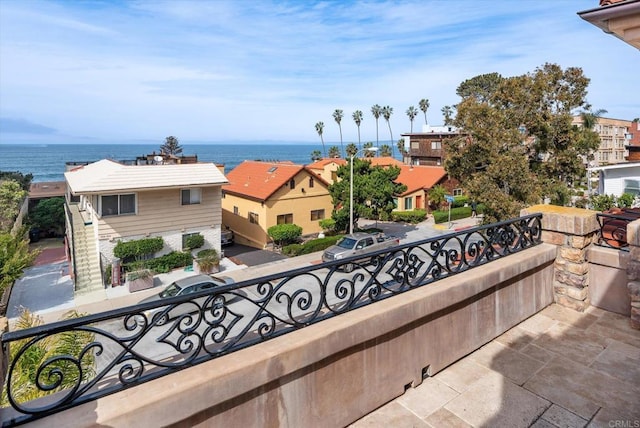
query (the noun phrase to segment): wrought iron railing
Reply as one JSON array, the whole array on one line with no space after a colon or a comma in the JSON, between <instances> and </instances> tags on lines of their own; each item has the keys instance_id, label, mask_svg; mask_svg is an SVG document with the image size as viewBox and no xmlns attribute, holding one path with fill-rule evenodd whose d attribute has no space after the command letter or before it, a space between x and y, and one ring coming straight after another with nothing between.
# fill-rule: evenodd
<instances>
[{"instance_id":1,"label":"wrought iron railing","mask_svg":"<svg viewBox=\"0 0 640 428\"><path fill-rule=\"evenodd\" d=\"M531 247L541 243L541 213L406 244L360 256L288 271L218 288L213 292L202 292L139 305L4 334L2 338L3 346L15 348L9 365L6 387L9 403L22 415L10 421L9 425L33 420L230 353L352 310L437 281ZM80 347L76 355L53 355L32 369L31 387L47 397L31 401L20 401L19 394L25 380L18 371L20 359L31 358L30 352L41 342L70 333L83 337L87 343Z\"/></svg>"},{"instance_id":2,"label":"wrought iron railing","mask_svg":"<svg viewBox=\"0 0 640 428\"><path fill-rule=\"evenodd\" d=\"M640 209L623 209L613 213L597 213L597 220L600 227L597 244L603 246L619 249L619 250L628 251L627 232L627 228L628 224L640 218Z\"/></svg>"}]
</instances>

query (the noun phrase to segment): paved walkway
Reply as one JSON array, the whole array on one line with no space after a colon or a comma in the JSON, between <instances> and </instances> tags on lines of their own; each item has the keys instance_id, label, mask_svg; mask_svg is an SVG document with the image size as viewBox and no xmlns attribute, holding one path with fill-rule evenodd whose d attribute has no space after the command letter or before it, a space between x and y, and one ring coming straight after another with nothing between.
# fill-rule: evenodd
<instances>
[{"instance_id":1,"label":"paved walkway","mask_svg":"<svg viewBox=\"0 0 640 428\"><path fill-rule=\"evenodd\" d=\"M424 380L422 384L351 425L351 428L378 427L488 427L533 427L540 428L563 427L640 427L640 331L630 329L629 318L592 307L584 314L553 304L510 330L483 347L433 376Z\"/></svg>"}]
</instances>

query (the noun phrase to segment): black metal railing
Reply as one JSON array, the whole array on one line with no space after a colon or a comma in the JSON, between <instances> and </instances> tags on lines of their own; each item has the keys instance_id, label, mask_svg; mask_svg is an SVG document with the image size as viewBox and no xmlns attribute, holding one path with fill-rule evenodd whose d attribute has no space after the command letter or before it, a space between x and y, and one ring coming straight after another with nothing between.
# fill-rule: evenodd
<instances>
[{"instance_id":1,"label":"black metal railing","mask_svg":"<svg viewBox=\"0 0 640 428\"><path fill-rule=\"evenodd\" d=\"M12 407L23 414L5 424L18 424L48 415L233 352L355 309L434 282L526 249L541 243L541 213L406 244L356 257L288 271L221 287L212 292L202 292L139 305L4 334L2 338L3 346L15 348L9 366L6 386L8 399ZM33 356L29 353L42 342L69 333L82 337L88 342L79 347L76 355L53 355L32 369L31 387L47 397L31 401L21 401L18 397L25 381L18 372L21 360Z\"/></svg>"},{"instance_id":2,"label":"black metal railing","mask_svg":"<svg viewBox=\"0 0 640 428\"><path fill-rule=\"evenodd\" d=\"M600 226L597 245L604 246L621 250L628 251L627 230L628 224L640 218L640 209L623 209L614 213L606 212L597 214L597 220Z\"/></svg>"}]
</instances>

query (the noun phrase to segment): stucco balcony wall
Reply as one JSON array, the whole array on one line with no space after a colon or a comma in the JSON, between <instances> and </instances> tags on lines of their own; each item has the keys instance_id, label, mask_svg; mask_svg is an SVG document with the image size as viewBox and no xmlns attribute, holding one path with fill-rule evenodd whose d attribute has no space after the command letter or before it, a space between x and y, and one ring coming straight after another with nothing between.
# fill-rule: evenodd
<instances>
[{"instance_id":1,"label":"stucco balcony wall","mask_svg":"<svg viewBox=\"0 0 640 428\"><path fill-rule=\"evenodd\" d=\"M587 256L590 264L589 277L591 305L613 312L628 316L631 314L631 303L627 281L627 268L630 257L630 253L616 249L601 247L593 245L589 248Z\"/></svg>"},{"instance_id":2,"label":"stucco balcony wall","mask_svg":"<svg viewBox=\"0 0 640 428\"><path fill-rule=\"evenodd\" d=\"M420 384L424 376L434 374L554 302L553 278L557 247L549 243L538 246L432 284L350 312L266 342L123 391L34 422L30 426L158 426L327 427L346 426L403 393L406 388Z\"/></svg>"}]
</instances>

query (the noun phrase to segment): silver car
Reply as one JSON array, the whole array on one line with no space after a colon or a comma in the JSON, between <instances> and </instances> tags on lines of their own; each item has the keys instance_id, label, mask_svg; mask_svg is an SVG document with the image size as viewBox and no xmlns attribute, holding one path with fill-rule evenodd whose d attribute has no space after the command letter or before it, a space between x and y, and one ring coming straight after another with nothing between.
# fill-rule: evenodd
<instances>
[{"instance_id":1,"label":"silver car","mask_svg":"<svg viewBox=\"0 0 640 428\"><path fill-rule=\"evenodd\" d=\"M151 296L140 301L139 303L158 302L169 298L191 294L207 290L211 291L216 288L234 283L233 279L222 276L218 277L200 274L175 281L158 294ZM198 309L194 304L188 303L182 303L173 308L167 313L163 313L167 306L162 306L144 311L146 318L157 325L162 325L168 322L169 319L174 318L186 313L194 312ZM194 300L197 304L202 305L206 300L208 296L204 296ZM140 317L137 322L141 324L145 321Z\"/></svg>"}]
</instances>

